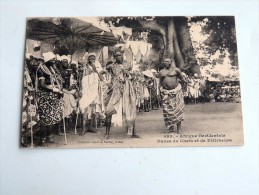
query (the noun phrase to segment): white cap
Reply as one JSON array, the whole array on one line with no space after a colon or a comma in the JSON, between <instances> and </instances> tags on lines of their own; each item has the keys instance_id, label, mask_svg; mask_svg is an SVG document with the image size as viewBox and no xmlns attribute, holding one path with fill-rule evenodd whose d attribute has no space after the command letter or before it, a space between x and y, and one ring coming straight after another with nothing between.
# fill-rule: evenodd
<instances>
[{"instance_id":1,"label":"white cap","mask_svg":"<svg viewBox=\"0 0 259 195\"><path fill-rule=\"evenodd\" d=\"M41 45L41 41L34 41L33 46L34 48L42 46Z\"/></svg>"},{"instance_id":2,"label":"white cap","mask_svg":"<svg viewBox=\"0 0 259 195\"><path fill-rule=\"evenodd\" d=\"M60 61L62 60L60 58L62 57L58 54L56 54L56 59Z\"/></svg>"},{"instance_id":3,"label":"white cap","mask_svg":"<svg viewBox=\"0 0 259 195\"><path fill-rule=\"evenodd\" d=\"M25 55L26 59L30 59L33 55L30 53L26 53Z\"/></svg>"},{"instance_id":4,"label":"white cap","mask_svg":"<svg viewBox=\"0 0 259 195\"><path fill-rule=\"evenodd\" d=\"M48 53L44 53L42 54L44 59L44 62L48 62L50 60L54 58L56 59L56 55L52 52L46 52Z\"/></svg>"},{"instance_id":5,"label":"white cap","mask_svg":"<svg viewBox=\"0 0 259 195\"><path fill-rule=\"evenodd\" d=\"M88 53L88 57L93 56L97 57L96 56L96 53L94 52L90 53Z\"/></svg>"},{"instance_id":6,"label":"white cap","mask_svg":"<svg viewBox=\"0 0 259 195\"><path fill-rule=\"evenodd\" d=\"M151 69L152 74L153 73L157 73L158 72L154 69Z\"/></svg>"},{"instance_id":7,"label":"white cap","mask_svg":"<svg viewBox=\"0 0 259 195\"><path fill-rule=\"evenodd\" d=\"M59 57L60 62L62 60L67 60L69 63L71 59L69 56L63 55Z\"/></svg>"},{"instance_id":8,"label":"white cap","mask_svg":"<svg viewBox=\"0 0 259 195\"><path fill-rule=\"evenodd\" d=\"M82 58L83 60L87 60L89 56L95 56L96 58L96 53L94 52L89 52L91 53L86 52Z\"/></svg>"},{"instance_id":9,"label":"white cap","mask_svg":"<svg viewBox=\"0 0 259 195\"><path fill-rule=\"evenodd\" d=\"M78 62L73 60L71 63L72 64L74 64L78 66Z\"/></svg>"}]
</instances>

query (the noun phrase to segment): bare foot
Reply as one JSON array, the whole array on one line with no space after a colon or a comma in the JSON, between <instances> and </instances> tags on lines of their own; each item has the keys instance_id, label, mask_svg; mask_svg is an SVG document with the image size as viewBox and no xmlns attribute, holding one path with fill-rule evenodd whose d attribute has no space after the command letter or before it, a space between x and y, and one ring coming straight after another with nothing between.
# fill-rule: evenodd
<instances>
[{"instance_id":1,"label":"bare foot","mask_svg":"<svg viewBox=\"0 0 259 195\"><path fill-rule=\"evenodd\" d=\"M174 127L173 126L171 127L165 131L163 132L166 133L170 133L174 132Z\"/></svg>"},{"instance_id":2,"label":"bare foot","mask_svg":"<svg viewBox=\"0 0 259 195\"><path fill-rule=\"evenodd\" d=\"M139 138L141 137L135 134L130 136L132 137L130 138Z\"/></svg>"},{"instance_id":3,"label":"bare foot","mask_svg":"<svg viewBox=\"0 0 259 195\"><path fill-rule=\"evenodd\" d=\"M181 129L177 129L176 133L179 134L183 134Z\"/></svg>"},{"instance_id":4,"label":"bare foot","mask_svg":"<svg viewBox=\"0 0 259 195\"><path fill-rule=\"evenodd\" d=\"M86 131L85 129L81 132L81 136L84 136Z\"/></svg>"},{"instance_id":5,"label":"bare foot","mask_svg":"<svg viewBox=\"0 0 259 195\"><path fill-rule=\"evenodd\" d=\"M109 139L109 134L105 134L104 138L107 139Z\"/></svg>"}]
</instances>

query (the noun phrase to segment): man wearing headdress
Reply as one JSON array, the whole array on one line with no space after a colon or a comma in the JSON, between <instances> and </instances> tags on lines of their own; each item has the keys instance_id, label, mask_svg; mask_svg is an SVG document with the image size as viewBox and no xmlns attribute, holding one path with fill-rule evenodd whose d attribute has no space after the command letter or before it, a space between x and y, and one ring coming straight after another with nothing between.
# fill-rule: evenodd
<instances>
[{"instance_id":1,"label":"man wearing headdress","mask_svg":"<svg viewBox=\"0 0 259 195\"><path fill-rule=\"evenodd\" d=\"M131 68L124 62L123 58L123 54L121 50L118 49L114 51L114 55L115 61L106 66L106 70L111 76L111 80L105 100L106 127L106 132L105 136L108 140L110 131L112 119L112 114L119 114L123 112L123 116L125 116L126 126L126 131L128 135L131 135L131 138L139 138L135 131L136 107L136 95L131 78L132 79L130 71Z\"/></svg>"},{"instance_id":2,"label":"man wearing headdress","mask_svg":"<svg viewBox=\"0 0 259 195\"><path fill-rule=\"evenodd\" d=\"M161 91L163 108L163 112L164 120L166 127L166 133L173 132L174 130L174 125L177 125L177 132L178 134L181 130L181 123L183 119L183 115L184 103L182 88L180 83L178 83L178 78L182 81L184 81L181 71L177 68L176 67L174 61L168 58L164 58L164 68L159 72L161 87Z\"/></svg>"},{"instance_id":3,"label":"man wearing headdress","mask_svg":"<svg viewBox=\"0 0 259 195\"><path fill-rule=\"evenodd\" d=\"M65 126L68 127L69 125L68 121L71 119L71 116L74 110L76 110L76 101L74 96L76 92L76 88L73 77L72 70L70 66L70 63L71 59L69 56L63 55L59 57L60 62L60 70L56 70L59 71L61 73L63 81L63 92L64 92L63 96L64 106L64 110ZM66 131L70 130L68 129L70 128L66 128Z\"/></svg>"},{"instance_id":4,"label":"man wearing headdress","mask_svg":"<svg viewBox=\"0 0 259 195\"><path fill-rule=\"evenodd\" d=\"M54 142L54 141L51 135L53 126L57 124L62 120L63 116L63 110L62 95L63 97L62 86L63 80L60 74L59 74L54 70L53 66L56 62L56 55L51 52L43 53L44 63L41 62L36 73L37 77L36 82L36 91L38 107L39 117L40 121L41 129L44 135L43 134L42 142Z\"/></svg>"},{"instance_id":5,"label":"man wearing headdress","mask_svg":"<svg viewBox=\"0 0 259 195\"><path fill-rule=\"evenodd\" d=\"M81 134L84 135L86 131L87 132L91 132L95 133L95 132L92 128L92 123L93 123L97 113L101 113L104 109L102 102L102 96L103 98L101 87L101 82L103 79L103 77L100 72L101 72L102 68L99 62L96 61L96 54L94 53L88 53L87 63L82 66L79 71L81 72L80 87L82 93L82 97L79 101L79 105L82 113L83 113L83 129Z\"/></svg>"}]
</instances>

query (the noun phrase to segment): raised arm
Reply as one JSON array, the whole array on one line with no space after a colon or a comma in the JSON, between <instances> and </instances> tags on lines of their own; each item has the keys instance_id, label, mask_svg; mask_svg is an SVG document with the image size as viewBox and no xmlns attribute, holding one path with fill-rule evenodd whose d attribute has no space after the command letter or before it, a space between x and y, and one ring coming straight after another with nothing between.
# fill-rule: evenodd
<instances>
[{"instance_id":1,"label":"raised arm","mask_svg":"<svg viewBox=\"0 0 259 195\"><path fill-rule=\"evenodd\" d=\"M104 78L101 72L102 71L98 72L96 66L93 64L89 64L92 68L93 71L98 74L99 79L102 81L104 80Z\"/></svg>"}]
</instances>

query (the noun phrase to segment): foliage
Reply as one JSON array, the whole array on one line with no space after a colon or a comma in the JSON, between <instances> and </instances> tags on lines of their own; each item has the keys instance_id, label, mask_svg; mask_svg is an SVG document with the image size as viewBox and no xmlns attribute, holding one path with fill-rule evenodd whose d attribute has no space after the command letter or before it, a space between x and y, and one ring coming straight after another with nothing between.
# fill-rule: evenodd
<instances>
[{"instance_id":1,"label":"foliage","mask_svg":"<svg viewBox=\"0 0 259 195\"><path fill-rule=\"evenodd\" d=\"M207 52L211 55L215 54L218 50L220 51L223 56L220 57L224 57L226 52L225 53L226 49L230 55L229 57L232 65L236 66L238 65L237 60L237 50L236 37L235 24L235 20L233 16L218 16L208 17L202 16L204 17L192 17L189 22L195 22L193 23L201 22L203 23L202 27L203 25L202 31L203 35L208 35L208 38L204 41L204 45L206 48Z\"/></svg>"}]
</instances>

